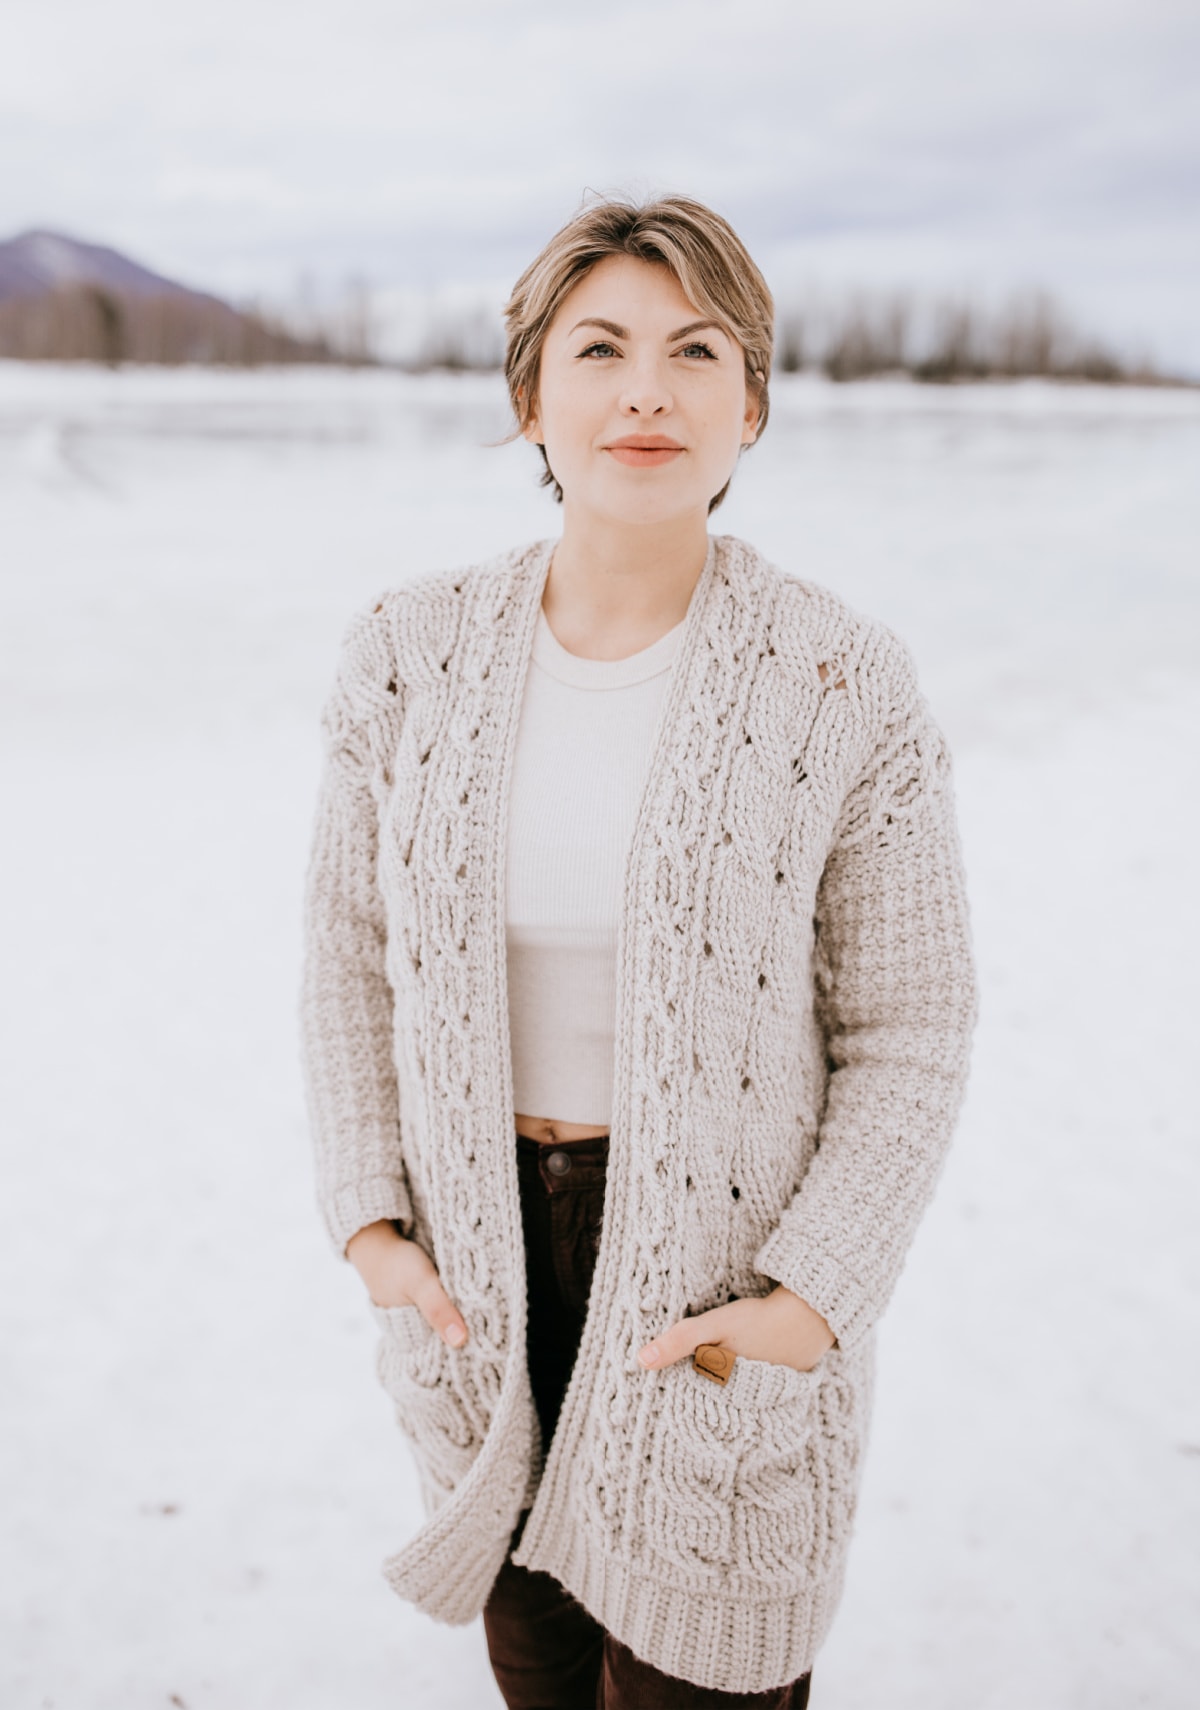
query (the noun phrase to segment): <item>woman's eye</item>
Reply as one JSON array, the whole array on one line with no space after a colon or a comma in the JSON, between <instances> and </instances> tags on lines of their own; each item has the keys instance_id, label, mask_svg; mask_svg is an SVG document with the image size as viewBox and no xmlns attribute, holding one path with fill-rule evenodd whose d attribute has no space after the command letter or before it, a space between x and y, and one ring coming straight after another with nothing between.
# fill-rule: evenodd
<instances>
[{"instance_id":1,"label":"woman's eye","mask_svg":"<svg viewBox=\"0 0 1200 1710\"><path fill-rule=\"evenodd\" d=\"M598 352L605 356L615 354L615 347L605 341L599 341L588 346L580 353L580 357L586 357Z\"/></svg>"},{"instance_id":2,"label":"woman's eye","mask_svg":"<svg viewBox=\"0 0 1200 1710\"><path fill-rule=\"evenodd\" d=\"M683 347L681 354L698 353L704 358L716 360L715 352L706 344L702 342L693 342Z\"/></svg>"}]
</instances>

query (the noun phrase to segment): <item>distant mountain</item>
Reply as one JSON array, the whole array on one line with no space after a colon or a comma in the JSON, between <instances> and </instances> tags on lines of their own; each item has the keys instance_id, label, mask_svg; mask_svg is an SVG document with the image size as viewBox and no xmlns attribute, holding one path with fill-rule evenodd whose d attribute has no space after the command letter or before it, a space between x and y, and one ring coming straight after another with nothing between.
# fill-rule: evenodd
<instances>
[{"instance_id":1,"label":"distant mountain","mask_svg":"<svg viewBox=\"0 0 1200 1710\"><path fill-rule=\"evenodd\" d=\"M199 291L158 274L108 246L85 242L60 232L36 228L0 243L0 359L163 363L217 363L221 364L369 362L365 321L344 327L293 332L279 318L236 308L211 293Z\"/></svg>"},{"instance_id":2,"label":"distant mountain","mask_svg":"<svg viewBox=\"0 0 1200 1710\"><path fill-rule=\"evenodd\" d=\"M66 234L48 230L29 230L0 243L0 302L16 298L34 298L64 287L91 285L128 297L175 297L199 299L210 303L221 300L166 278L109 247L81 241Z\"/></svg>"}]
</instances>

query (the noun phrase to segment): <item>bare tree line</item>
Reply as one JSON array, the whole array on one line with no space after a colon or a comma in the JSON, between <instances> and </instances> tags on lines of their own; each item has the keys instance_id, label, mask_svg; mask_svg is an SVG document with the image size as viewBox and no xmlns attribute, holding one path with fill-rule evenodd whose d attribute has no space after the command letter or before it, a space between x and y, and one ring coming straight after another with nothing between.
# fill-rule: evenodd
<instances>
[{"instance_id":1,"label":"bare tree line","mask_svg":"<svg viewBox=\"0 0 1200 1710\"><path fill-rule=\"evenodd\" d=\"M1102 383L1190 384L1144 360L1121 359L1101 341L1082 332L1048 292L1029 292L993 309L964 297L922 297L909 290L819 300L814 292L782 304L777 315L775 370L820 373L839 383L896 374L931 383L1026 377L1083 380ZM200 294L132 295L80 283L29 298L0 301L0 356L18 359L167 364L197 363L243 367L284 363L378 365L378 331L370 292L363 281L354 281L339 309L318 314L308 302L292 312L239 309ZM499 370L504 362L503 331L498 313L479 305L432 307L410 356L388 364L411 372Z\"/></svg>"},{"instance_id":2,"label":"bare tree line","mask_svg":"<svg viewBox=\"0 0 1200 1710\"><path fill-rule=\"evenodd\" d=\"M481 305L461 308L436 307L431 310L413 355L401 363L406 369L417 372L442 371L500 371L504 365L505 341L501 315Z\"/></svg>"},{"instance_id":3,"label":"bare tree line","mask_svg":"<svg viewBox=\"0 0 1200 1710\"><path fill-rule=\"evenodd\" d=\"M785 307L778 321L776 366L787 373L810 369L842 382L900 373L931 384L999 378L1039 377L1108 383L1179 384L1147 359L1124 360L1099 339L1081 330L1047 291L1030 291L990 308L964 297L921 298L909 290L872 295L858 294L832 308Z\"/></svg>"}]
</instances>

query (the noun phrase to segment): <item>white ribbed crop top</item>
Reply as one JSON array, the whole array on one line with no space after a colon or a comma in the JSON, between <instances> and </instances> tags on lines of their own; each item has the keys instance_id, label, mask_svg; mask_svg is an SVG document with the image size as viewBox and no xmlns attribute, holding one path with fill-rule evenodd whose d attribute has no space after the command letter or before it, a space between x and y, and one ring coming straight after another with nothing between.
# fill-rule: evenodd
<instances>
[{"instance_id":1,"label":"white ribbed crop top","mask_svg":"<svg viewBox=\"0 0 1200 1710\"><path fill-rule=\"evenodd\" d=\"M523 1115L593 1125L610 1123L614 1051L616 938L624 863L684 619L647 648L619 660L592 660L564 649L539 608L514 757L508 819L506 929L514 1111Z\"/></svg>"}]
</instances>

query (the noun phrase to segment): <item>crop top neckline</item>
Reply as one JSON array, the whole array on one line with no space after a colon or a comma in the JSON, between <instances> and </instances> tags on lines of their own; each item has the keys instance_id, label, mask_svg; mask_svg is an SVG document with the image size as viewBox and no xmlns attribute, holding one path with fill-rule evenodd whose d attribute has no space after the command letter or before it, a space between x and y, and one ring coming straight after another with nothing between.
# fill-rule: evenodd
<instances>
[{"instance_id":1,"label":"crop top neckline","mask_svg":"<svg viewBox=\"0 0 1200 1710\"><path fill-rule=\"evenodd\" d=\"M538 666L560 682L583 689L602 690L620 688L646 680L670 668L681 639L687 616L647 647L623 658L608 660L591 659L574 654L561 645L551 629L543 609L539 607L531 657Z\"/></svg>"}]
</instances>

